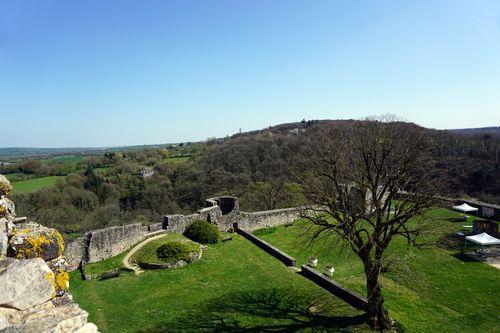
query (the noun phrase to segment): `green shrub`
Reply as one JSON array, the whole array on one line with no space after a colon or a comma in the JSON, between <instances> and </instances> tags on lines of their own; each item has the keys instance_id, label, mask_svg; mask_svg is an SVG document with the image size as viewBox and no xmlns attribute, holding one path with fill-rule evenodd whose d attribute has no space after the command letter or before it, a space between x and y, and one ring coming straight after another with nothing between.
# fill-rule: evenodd
<instances>
[{"instance_id":1,"label":"green shrub","mask_svg":"<svg viewBox=\"0 0 500 333\"><path fill-rule=\"evenodd\" d=\"M158 247L156 251L157 258L168 262L172 262L181 260L185 260L189 259L190 249L186 244L179 242L168 242Z\"/></svg>"},{"instance_id":2,"label":"green shrub","mask_svg":"<svg viewBox=\"0 0 500 333\"><path fill-rule=\"evenodd\" d=\"M215 225L211 224L207 221L197 220L192 223L187 229L184 233L186 237L196 242L204 244L214 244L218 242L220 237L220 233L218 229Z\"/></svg>"},{"instance_id":3,"label":"green shrub","mask_svg":"<svg viewBox=\"0 0 500 333\"><path fill-rule=\"evenodd\" d=\"M274 233L277 229L276 227L269 227L267 228L259 229L254 231L253 234L257 236L266 235Z\"/></svg>"}]
</instances>

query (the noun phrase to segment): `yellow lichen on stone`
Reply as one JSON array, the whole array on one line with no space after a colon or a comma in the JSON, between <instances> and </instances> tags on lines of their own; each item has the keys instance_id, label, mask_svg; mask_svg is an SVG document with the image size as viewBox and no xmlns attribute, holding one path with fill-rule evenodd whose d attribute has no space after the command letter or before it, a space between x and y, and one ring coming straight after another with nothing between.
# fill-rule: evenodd
<instances>
[{"instance_id":1,"label":"yellow lichen on stone","mask_svg":"<svg viewBox=\"0 0 500 333\"><path fill-rule=\"evenodd\" d=\"M55 229L54 229L51 231L53 235L56 239L59 247L60 253L61 255L63 252L65 247L64 246L64 241L62 235Z\"/></svg>"},{"instance_id":2,"label":"yellow lichen on stone","mask_svg":"<svg viewBox=\"0 0 500 333\"><path fill-rule=\"evenodd\" d=\"M54 286L54 291L51 296L51 298L54 298L56 295L57 287L54 274L52 271L50 271L45 275L45 279L53 286Z\"/></svg>"},{"instance_id":3,"label":"yellow lichen on stone","mask_svg":"<svg viewBox=\"0 0 500 333\"><path fill-rule=\"evenodd\" d=\"M62 255L64 248L64 241L61 235L57 230L34 225L31 225L26 227L18 229L14 229L11 234L9 245L11 248L11 255L19 259L28 258L40 257L47 261Z\"/></svg>"},{"instance_id":4,"label":"yellow lichen on stone","mask_svg":"<svg viewBox=\"0 0 500 333\"><path fill-rule=\"evenodd\" d=\"M55 278L56 288L59 290L65 291L66 290L69 288L69 274L65 271L62 271L58 272Z\"/></svg>"}]
</instances>

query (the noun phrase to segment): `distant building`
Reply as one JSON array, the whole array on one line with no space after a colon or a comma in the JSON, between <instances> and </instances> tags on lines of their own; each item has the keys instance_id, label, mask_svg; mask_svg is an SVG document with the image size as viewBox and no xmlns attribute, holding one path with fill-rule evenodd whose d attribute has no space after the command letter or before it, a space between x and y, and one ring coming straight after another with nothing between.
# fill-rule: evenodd
<instances>
[{"instance_id":1,"label":"distant building","mask_svg":"<svg viewBox=\"0 0 500 333\"><path fill-rule=\"evenodd\" d=\"M146 178L150 177L154 175L154 169L150 168L145 168L139 172L139 177L143 179Z\"/></svg>"}]
</instances>

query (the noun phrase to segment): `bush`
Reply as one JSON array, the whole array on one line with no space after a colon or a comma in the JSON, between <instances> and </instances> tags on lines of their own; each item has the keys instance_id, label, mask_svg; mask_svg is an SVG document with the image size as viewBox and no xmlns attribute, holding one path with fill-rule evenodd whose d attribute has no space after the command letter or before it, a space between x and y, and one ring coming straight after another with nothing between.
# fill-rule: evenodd
<instances>
[{"instance_id":1,"label":"bush","mask_svg":"<svg viewBox=\"0 0 500 333\"><path fill-rule=\"evenodd\" d=\"M276 227L268 227L270 228L266 228L255 230L253 233L253 235L258 236L266 235L274 233L277 229Z\"/></svg>"},{"instance_id":2,"label":"bush","mask_svg":"<svg viewBox=\"0 0 500 333\"><path fill-rule=\"evenodd\" d=\"M204 244L214 244L218 242L220 237L220 233L218 229L215 225L211 224L207 221L197 220L192 223L187 229L184 233L186 237L196 242Z\"/></svg>"},{"instance_id":3,"label":"bush","mask_svg":"<svg viewBox=\"0 0 500 333\"><path fill-rule=\"evenodd\" d=\"M164 244L157 248L156 252L157 258L168 262L173 262L181 260L188 260L190 252L191 252L189 248L186 244L179 242L169 242Z\"/></svg>"}]
</instances>

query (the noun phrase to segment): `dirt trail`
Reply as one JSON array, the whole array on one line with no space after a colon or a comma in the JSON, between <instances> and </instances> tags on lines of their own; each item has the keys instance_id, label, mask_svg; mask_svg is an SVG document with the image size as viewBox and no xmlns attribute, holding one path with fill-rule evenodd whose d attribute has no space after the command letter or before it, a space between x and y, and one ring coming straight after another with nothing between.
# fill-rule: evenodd
<instances>
[{"instance_id":1,"label":"dirt trail","mask_svg":"<svg viewBox=\"0 0 500 333\"><path fill-rule=\"evenodd\" d=\"M148 243L154 240L165 236L166 231L164 230L147 235L148 238L143 241L130 250L123 260L123 266L127 269L133 270L134 271L136 275L142 273L143 271L139 266L134 263L131 262L130 259L133 255L136 252L143 246Z\"/></svg>"}]
</instances>

